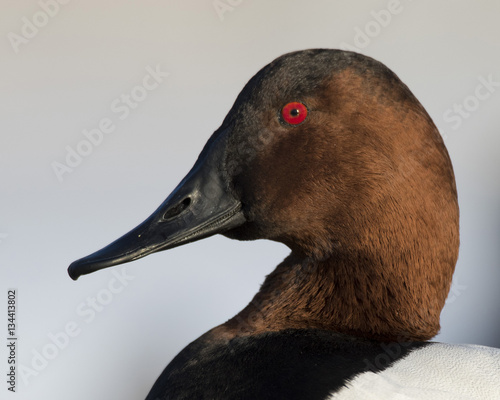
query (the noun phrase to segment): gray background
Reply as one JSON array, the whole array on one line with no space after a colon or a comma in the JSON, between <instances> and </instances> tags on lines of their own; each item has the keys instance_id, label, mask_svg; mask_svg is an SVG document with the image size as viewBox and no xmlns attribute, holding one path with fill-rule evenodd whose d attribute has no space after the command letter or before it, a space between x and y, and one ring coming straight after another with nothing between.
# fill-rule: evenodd
<instances>
[{"instance_id":1,"label":"gray background","mask_svg":"<svg viewBox=\"0 0 500 400\"><path fill-rule=\"evenodd\" d=\"M215 237L71 281L65 271L70 262L102 247L137 225L158 206L191 167L207 138L219 125L242 87L258 69L283 53L304 48L353 46L391 67L422 102L443 134L455 167L461 206L461 251L450 298L442 314L442 332L435 340L500 346L499 241L500 236L499 131L500 86L480 87L482 79L500 82L500 3L496 1L316 1L307 3L296 1L212 1L70 2L57 8L47 0L53 15L44 19L41 3L29 1L2 4L0 54L1 171L0 264L0 314L5 327L7 288L18 289L18 362L27 368L23 378L18 370L18 391L25 400L110 398L131 399L143 398L162 369L180 349L210 328L227 320L248 303L264 278L289 251L283 245L263 241L243 243ZM81 131L96 128L102 118L109 118L116 127L59 181L52 167L54 162L64 163L68 145L74 150L85 137ZM142 83L148 65L170 73L125 119L110 104ZM26 19L42 25L27 42L12 47L13 34L21 35ZM90 320L88 298L99 296L101 310ZM113 281L116 272L135 277L124 286ZM5 345L0 346L0 372L7 369ZM458 118L453 105L469 108L469 116ZM74 336L64 341L62 333L68 326ZM225 13L218 15L216 5L226 4ZM0 398L6 397L6 383L0 385ZM109 294L108 284L120 293ZM59 349L50 337L59 337ZM43 353L53 358L42 363Z\"/></svg>"}]
</instances>

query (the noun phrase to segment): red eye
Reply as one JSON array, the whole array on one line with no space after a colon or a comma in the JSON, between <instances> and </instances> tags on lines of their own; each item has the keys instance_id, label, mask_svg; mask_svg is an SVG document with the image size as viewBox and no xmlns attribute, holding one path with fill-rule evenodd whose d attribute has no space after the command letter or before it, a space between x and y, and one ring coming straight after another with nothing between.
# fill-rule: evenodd
<instances>
[{"instance_id":1,"label":"red eye","mask_svg":"<svg viewBox=\"0 0 500 400\"><path fill-rule=\"evenodd\" d=\"M281 116L285 122L291 125L297 125L301 123L306 119L308 111L305 105L299 102L290 102L283 107L281 111Z\"/></svg>"}]
</instances>

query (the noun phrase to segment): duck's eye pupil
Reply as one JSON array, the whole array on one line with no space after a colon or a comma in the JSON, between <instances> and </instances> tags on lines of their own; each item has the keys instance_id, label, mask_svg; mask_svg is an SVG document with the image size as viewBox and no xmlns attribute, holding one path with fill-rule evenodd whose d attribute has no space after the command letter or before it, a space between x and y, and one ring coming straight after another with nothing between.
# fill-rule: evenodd
<instances>
[{"instance_id":1,"label":"duck's eye pupil","mask_svg":"<svg viewBox=\"0 0 500 400\"><path fill-rule=\"evenodd\" d=\"M302 123L306 119L308 111L307 107L303 103L297 102L292 102L287 104L282 108L281 113L281 118L282 122L284 122L289 125L297 125Z\"/></svg>"}]
</instances>

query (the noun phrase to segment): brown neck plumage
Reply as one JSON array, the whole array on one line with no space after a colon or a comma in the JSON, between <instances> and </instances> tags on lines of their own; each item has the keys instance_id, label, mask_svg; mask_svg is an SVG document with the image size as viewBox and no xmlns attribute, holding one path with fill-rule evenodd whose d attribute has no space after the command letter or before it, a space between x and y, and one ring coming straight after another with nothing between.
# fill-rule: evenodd
<instances>
[{"instance_id":1,"label":"brown neck plumage","mask_svg":"<svg viewBox=\"0 0 500 400\"><path fill-rule=\"evenodd\" d=\"M408 271L408 267L380 265L380 260L360 255L357 260L338 255L322 260L296 257L292 254L279 265L273 273L268 276L261 288L249 305L223 326L229 329L235 336L287 329L323 329L356 336L388 341L427 340L434 336L439 331L439 316L449 289L449 281L440 280L427 282L415 281L415 272Z\"/></svg>"}]
</instances>

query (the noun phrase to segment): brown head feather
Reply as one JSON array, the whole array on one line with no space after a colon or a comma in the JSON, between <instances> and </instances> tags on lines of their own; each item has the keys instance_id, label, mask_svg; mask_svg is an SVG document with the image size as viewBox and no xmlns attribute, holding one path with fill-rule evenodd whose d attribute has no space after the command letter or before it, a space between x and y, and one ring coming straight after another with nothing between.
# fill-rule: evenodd
<instances>
[{"instance_id":1,"label":"brown head feather","mask_svg":"<svg viewBox=\"0 0 500 400\"><path fill-rule=\"evenodd\" d=\"M386 67L370 58L352 53L329 51L331 64L328 70L323 64L328 61L321 50L307 54L308 76L312 78L294 91L288 88L293 84L296 53L284 56L263 69L242 93L225 122L232 124L234 141L227 155L238 159L238 167L231 171L235 188L245 205L249 223L226 235L240 239L265 238L282 242L292 249L291 255L268 276L260 291L245 309L221 328L236 335L291 328L318 328L384 340L427 340L439 331L439 317L450 287L459 246L457 196L452 166L439 132L425 110L404 84ZM307 105L309 113L305 123L295 127L283 126L276 116L277 110L289 101L300 101ZM254 120L247 120L250 110Z\"/></svg>"}]
</instances>

